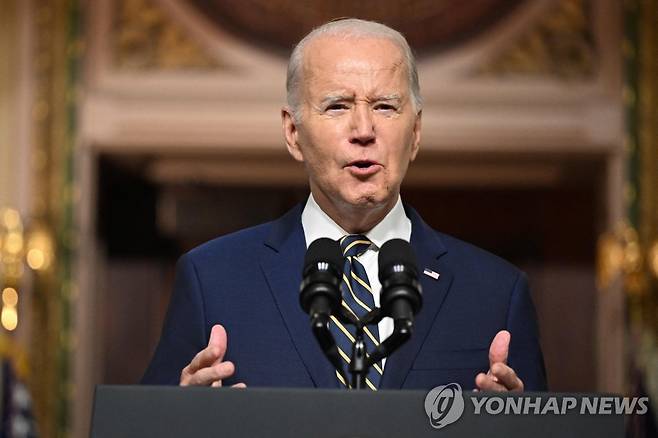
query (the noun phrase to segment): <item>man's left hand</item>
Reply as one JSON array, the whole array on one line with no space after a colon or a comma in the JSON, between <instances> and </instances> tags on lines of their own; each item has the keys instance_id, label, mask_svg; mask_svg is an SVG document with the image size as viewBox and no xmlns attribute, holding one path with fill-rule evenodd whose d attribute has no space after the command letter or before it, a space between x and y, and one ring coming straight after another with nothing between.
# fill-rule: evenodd
<instances>
[{"instance_id":1,"label":"man's left hand","mask_svg":"<svg viewBox=\"0 0 658 438\"><path fill-rule=\"evenodd\" d=\"M496 334L491 344L489 351L489 357L490 367L487 374L483 373L478 374L475 379L475 384L479 390L488 391L523 391L524 387L522 380L518 377L513 369L507 365L507 361L511 336L507 330L502 330Z\"/></svg>"}]
</instances>

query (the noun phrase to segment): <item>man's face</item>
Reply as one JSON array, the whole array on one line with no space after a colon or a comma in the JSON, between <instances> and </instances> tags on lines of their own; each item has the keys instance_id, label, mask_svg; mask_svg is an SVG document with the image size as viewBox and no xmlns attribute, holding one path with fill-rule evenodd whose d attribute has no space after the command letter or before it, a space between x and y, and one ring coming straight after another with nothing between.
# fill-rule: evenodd
<instances>
[{"instance_id":1,"label":"man's face","mask_svg":"<svg viewBox=\"0 0 658 438\"><path fill-rule=\"evenodd\" d=\"M400 49L389 40L377 38L349 38L321 37L310 42L305 48L301 90L301 120L295 123L289 113L284 110L284 130L289 151L294 158L305 163L313 195L323 209L349 211L355 207L375 208L381 207L390 209L396 202L400 187L409 164L417 154L420 137L420 115L415 112L410 93L407 68Z\"/></svg>"}]
</instances>

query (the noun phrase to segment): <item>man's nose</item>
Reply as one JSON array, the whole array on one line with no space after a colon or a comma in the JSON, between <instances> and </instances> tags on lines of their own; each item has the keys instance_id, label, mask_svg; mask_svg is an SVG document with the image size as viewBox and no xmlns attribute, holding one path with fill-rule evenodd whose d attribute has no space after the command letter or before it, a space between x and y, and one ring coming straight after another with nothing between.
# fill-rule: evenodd
<instances>
[{"instance_id":1,"label":"man's nose","mask_svg":"<svg viewBox=\"0 0 658 438\"><path fill-rule=\"evenodd\" d=\"M362 145L367 145L375 142L375 129L374 122L369 105L365 104L356 104L352 114L351 125L350 143Z\"/></svg>"}]
</instances>

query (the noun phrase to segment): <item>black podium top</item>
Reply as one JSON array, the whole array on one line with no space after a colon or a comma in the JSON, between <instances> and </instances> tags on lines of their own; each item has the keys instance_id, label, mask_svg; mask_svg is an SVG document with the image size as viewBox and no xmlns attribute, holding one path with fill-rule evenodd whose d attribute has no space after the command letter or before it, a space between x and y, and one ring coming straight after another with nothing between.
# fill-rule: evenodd
<instances>
[{"instance_id":1,"label":"black podium top","mask_svg":"<svg viewBox=\"0 0 658 438\"><path fill-rule=\"evenodd\" d=\"M417 391L345 391L341 390L192 388L140 386L99 386L96 390L91 437L204 437L208 436L235 437L435 437L443 436L464 437L592 437L622 437L624 433L624 416L615 413L615 403L620 398L590 394L515 393L511 395L465 392L456 399L450 395ZM430 415L435 421L434 428L430 423Z\"/></svg>"}]
</instances>

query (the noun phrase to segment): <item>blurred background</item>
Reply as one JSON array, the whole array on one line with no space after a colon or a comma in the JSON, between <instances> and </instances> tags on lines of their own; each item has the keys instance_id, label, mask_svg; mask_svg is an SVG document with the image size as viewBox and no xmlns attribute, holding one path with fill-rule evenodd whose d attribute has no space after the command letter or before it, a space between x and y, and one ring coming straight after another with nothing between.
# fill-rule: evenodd
<instances>
[{"instance_id":1,"label":"blurred background","mask_svg":"<svg viewBox=\"0 0 658 438\"><path fill-rule=\"evenodd\" d=\"M528 272L538 315L551 391L601 391L658 397L658 65L658 0L375 0L353 1L227 0L0 0L0 287L2 291L0 341L4 428L51 437L86 437L95 384L133 384L139 381L155 346L171 291L175 261L183 252L215 236L276 218L308 195L303 168L286 155L278 114L285 99L285 67L293 43L315 26L335 17L350 16L378 20L403 32L417 51L424 103L422 149L403 186L403 197L435 228L485 248L513 262ZM652 414L628 420L630 436L649 436L656 413L654 401Z\"/></svg>"}]
</instances>

